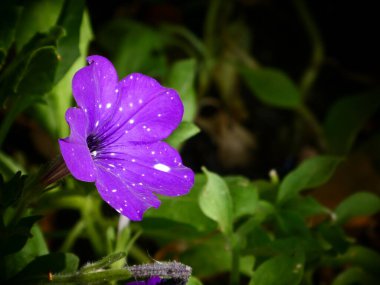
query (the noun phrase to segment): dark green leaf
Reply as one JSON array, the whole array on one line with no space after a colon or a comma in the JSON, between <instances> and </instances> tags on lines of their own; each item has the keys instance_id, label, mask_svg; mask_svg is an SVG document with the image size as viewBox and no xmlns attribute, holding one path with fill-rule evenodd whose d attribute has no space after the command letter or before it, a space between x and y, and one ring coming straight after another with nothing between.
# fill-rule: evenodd
<instances>
[{"instance_id":1,"label":"dark green leaf","mask_svg":"<svg viewBox=\"0 0 380 285\"><path fill-rule=\"evenodd\" d=\"M262 102L276 107L287 108L296 108L301 106L301 95L292 81L288 78L286 74L281 71L274 69L266 68L253 70L248 68L242 68L240 71L247 85L255 96L257 96Z\"/></svg>"},{"instance_id":2,"label":"dark green leaf","mask_svg":"<svg viewBox=\"0 0 380 285\"><path fill-rule=\"evenodd\" d=\"M15 39L16 25L18 21L19 17L21 13L21 6L16 5L15 1L4 0L0 6L0 70L7 54L9 48Z\"/></svg>"},{"instance_id":3,"label":"dark green leaf","mask_svg":"<svg viewBox=\"0 0 380 285\"><path fill-rule=\"evenodd\" d=\"M259 285L296 285L301 282L304 270L303 258L300 256L295 256L279 255L268 260L261 264L255 272L251 281L250 284Z\"/></svg>"},{"instance_id":4,"label":"dark green leaf","mask_svg":"<svg viewBox=\"0 0 380 285\"><path fill-rule=\"evenodd\" d=\"M194 85L194 81L196 73L196 61L193 59L187 59L185 60L177 61L171 68L168 81L168 86L176 90L179 94L181 98L185 108L183 119L185 121L193 121L196 114L196 97Z\"/></svg>"},{"instance_id":5,"label":"dark green leaf","mask_svg":"<svg viewBox=\"0 0 380 285\"><path fill-rule=\"evenodd\" d=\"M340 100L332 106L327 116L324 126L326 136L329 146L331 152L335 154L345 154L351 149L356 137L366 121L380 108L380 95L378 91L373 93L365 94L350 97L346 97Z\"/></svg>"},{"instance_id":6,"label":"dark green leaf","mask_svg":"<svg viewBox=\"0 0 380 285\"><path fill-rule=\"evenodd\" d=\"M232 233L233 219L233 204L231 196L228 187L226 183L221 177L214 173L209 171L205 168L202 168L203 172L205 173L207 178L207 182L199 196L199 203L200 207L205 215L211 219L217 222L221 230L224 234L228 235Z\"/></svg>"},{"instance_id":7,"label":"dark green leaf","mask_svg":"<svg viewBox=\"0 0 380 285\"><path fill-rule=\"evenodd\" d=\"M371 273L375 275L380 275L380 254L372 249L361 246L356 245L349 248L347 252L337 258L342 265L348 264L360 267L366 271Z\"/></svg>"},{"instance_id":8,"label":"dark green leaf","mask_svg":"<svg viewBox=\"0 0 380 285\"><path fill-rule=\"evenodd\" d=\"M28 239L26 244L21 250L12 254L8 255L3 259L0 258L0 280L6 280L17 274L21 270L29 263L33 261L37 256L43 255L48 253L48 249L45 241L41 231L37 225L33 225L31 232L32 237Z\"/></svg>"},{"instance_id":9,"label":"dark green leaf","mask_svg":"<svg viewBox=\"0 0 380 285\"><path fill-rule=\"evenodd\" d=\"M325 223L322 223L318 228L320 235L324 240L325 244L324 245L324 249L333 251L333 253L345 253L348 248L350 244L349 243L348 238L345 234L342 228L337 226Z\"/></svg>"},{"instance_id":10,"label":"dark green leaf","mask_svg":"<svg viewBox=\"0 0 380 285\"><path fill-rule=\"evenodd\" d=\"M282 203L298 195L300 191L320 186L329 180L338 165L342 160L341 158L332 156L316 156L316 157L309 159L305 161L294 170L287 175L281 183L280 186L277 199L278 202Z\"/></svg>"},{"instance_id":11,"label":"dark green leaf","mask_svg":"<svg viewBox=\"0 0 380 285\"><path fill-rule=\"evenodd\" d=\"M372 276L366 272L364 272L361 268L353 267L349 268L338 275L333 282L332 285L374 285L378 283L378 277Z\"/></svg>"},{"instance_id":12,"label":"dark green leaf","mask_svg":"<svg viewBox=\"0 0 380 285\"><path fill-rule=\"evenodd\" d=\"M35 222L42 218L39 216L28 216L30 217L25 217L20 220L16 225L6 227L3 231L0 236L0 256L4 256L18 251L23 248L29 238L33 236L30 234L31 229Z\"/></svg>"},{"instance_id":13,"label":"dark green leaf","mask_svg":"<svg viewBox=\"0 0 380 285\"><path fill-rule=\"evenodd\" d=\"M56 68L58 63L58 58L55 47L50 46L46 46L33 51L20 72L13 87L14 95L13 93L12 104L1 125L0 130L0 145L1 145L12 123L17 116L19 114L34 103L39 102L44 94L50 91L53 86Z\"/></svg>"},{"instance_id":14,"label":"dark green leaf","mask_svg":"<svg viewBox=\"0 0 380 285\"><path fill-rule=\"evenodd\" d=\"M23 189L26 177L25 175L21 175L21 172L17 172L9 181L5 183L2 181L0 181L0 212L3 211L10 206L14 205L21 194Z\"/></svg>"},{"instance_id":15,"label":"dark green leaf","mask_svg":"<svg viewBox=\"0 0 380 285\"><path fill-rule=\"evenodd\" d=\"M252 215L257 212L258 204L258 192L256 186L251 183L248 179L240 176L232 176L226 177L224 179L228 186L232 199L233 205L234 219L237 219L243 216L248 215Z\"/></svg>"},{"instance_id":16,"label":"dark green leaf","mask_svg":"<svg viewBox=\"0 0 380 285\"><path fill-rule=\"evenodd\" d=\"M366 192L360 192L352 195L347 198L339 204L335 210L336 218L336 223L341 224L345 223L348 220L353 217L360 216L369 216L374 214L380 211L380 198L376 195L372 193Z\"/></svg>"},{"instance_id":17,"label":"dark green leaf","mask_svg":"<svg viewBox=\"0 0 380 285\"><path fill-rule=\"evenodd\" d=\"M276 216L279 228L286 236L309 237L310 233L302 216L298 213L293 211L285 210L281 210L279 211L278 211Z\"/></svg>"},{"instance_id":18,"label":"dark green leaf","mask_svg":"<svg viewBox=\"0 0 380 285\"><path fill-rule=\"evenodd\" d=\"M60 61L55 76L55 82L58 82L66 73L80 55L79 45L81 25L84 11L85 4L85 0L66 0L63 7L59 18L56 25L63 27L65 31L65 35L58 40L57 47L58 52Z\"/></svg>"},{"instance_id":19,"label":"dark green leaf","mask_svg":"<svg viewBox=\"0 0 380 285\"><path fill-rule=\"evenodd\" d=\"M66 274L75 272L77 270L79 263L79 258L75 255L71 253L52 253L42 256L38 256L25 267L15 276L14 276L10 282L14 282L14 284L32 284L33 282L37 282L37 280L47 280L49 272L50 273L58 274L56 273Z\"/></svg>"},{"instance_id":20,"label":"dark green leaf","mask_svg":"<svg viewBox=\"0 0 380 285\"><path fill-rule=\"evenodd\" d=\"M294 197L294 198L287 201L283 206L284 209L288 209L298 213L304 217L309 217L322 214L332 214L332 211L322 205L313 198L314 197L308 196L304 196L306 197Z\"/></svg>"},{"instance_id":21,"label":"dark green leaf","mask_svg":"<svg viewBox=\"0 0 380 285\"><path fill-rule=\"evenodd\" d=\"M181 144L185 142L186 140L200 132L200 130L195 124L188 122L183 121L177 128L166 140L171 146L177 149L181 146Z\"/></svg>"}]
</instances>

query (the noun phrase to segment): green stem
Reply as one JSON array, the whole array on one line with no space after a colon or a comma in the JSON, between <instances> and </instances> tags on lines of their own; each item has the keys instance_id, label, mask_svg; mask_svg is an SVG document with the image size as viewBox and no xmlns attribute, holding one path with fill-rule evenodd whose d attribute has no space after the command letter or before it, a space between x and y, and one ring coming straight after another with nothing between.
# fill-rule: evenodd
<instances>
[{"instance_id":1,"label":"green stem","mask_svg":"<svg viewBox=\"0 0 380 285\"><path fill-rule=\"evenodd\" d=\"M324 48L322 40L320 34L311 14L307 8L303 0L293 0L294 5L304 26L310 40L313 49L311 57L309 66L305 71L301 79L300 86L300 91L305 98L314 83L319 73L321 65L324 59Z\"/></svg>"},{"instance_id":2,"label":"green stem","mask_svg":"<svg viewBox=\"0 0 380 285\"><path fill-rule=\"evenodd\" d=\"M92 272L78 274L58 275L53 275L50 282L47 284L65 284L69 283L80 284L85 284L105 281L109 281L124 280L131 278L131 274L126 268L120 269L114 269L110 268L112 269L100 270Z\"/></svg>"},{"instance_id":3,"label":"green stem","mask_svg":"<svg viewBox=\"0 0 380 285\"><path fill-rule=\"evenodd\" d=\"M232 285L236 285L240 284L240 261L239 259L240 249L236 244L232 249L232 260L231 269L230 284Z\"/></svg>"}]
</instances>

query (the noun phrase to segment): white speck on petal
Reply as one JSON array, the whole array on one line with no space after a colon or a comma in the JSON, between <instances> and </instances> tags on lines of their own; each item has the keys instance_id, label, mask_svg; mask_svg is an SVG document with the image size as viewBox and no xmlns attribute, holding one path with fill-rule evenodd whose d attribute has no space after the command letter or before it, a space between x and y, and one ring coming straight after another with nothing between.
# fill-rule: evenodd
<instances>
[{"instance_id":1,"label":"white speck on petal","mask_svg":"<svg viewBox=\"0 0 380 285\"><path fill-rule=\"evenodd\" d=\"M186 179L189 177L186 175L182 176Z\"/></svg>"},{"instance_id":2,"label":"white speck on petal","mask_svg":"<svg viewBox=\"0 0 380 285\"><path fill-rule=\"evenodd\" d=\"M139 104L142 104L143 102L142 98L141 100L140 98L138 101Z\"/></svg>"},{"instance_id":3,"label":"white speck on petal","mask_svg":"<svg viewBox=\"0 0 380 285\"><path fill-rule=\"evenodd\" d=\"M116 165L110 164L108 164L109 166L114 168L115 166Z\"/></svg>"},{"instance_id":4,"label":"white speck on petal","mask_svg":"<svg viewBox=\"0 0 380 285\"><path fill-rule=\"evenodd\" d=\"M130 75L129 78L132 79L133 79L133 75Z\"/></svg>"},{"instance_id":5,"label":"white speck on petal","mask_svg":"<svg viewBox=\"0 0 380 285\"><path fill-rule=\"evenodd\" d=\"M118 93L119 91L119 89L115 89L115 92Z\"/></svg>"},{"instance_id":6,"label":"white speck on petal","mask_svg":"<svg viewBox=\"0 0 380 285\"><path fill-rule=\"evenodd\" d=\"M126 168L122 168L123 171L126 171Z\"/></svg>"},{"instance_id":7,"label":"white speck on petal","mask_svg":"<svg viewBox=\"0 0 380 285\"><path fill-rule=\"evenodd\" d=\"M154 155L155 155L155 151L151 151L151 154Z\"/></svg>"},{"instance_id":8,"label":"white speck on petal","mask_svg":"<svg viewBox=\"0 0 380 285\"><path fill-rule=\"evenodd\" d=\"M143 125L143 129L146 129L147 128L146 125Z\"/></svg>"},{"instance_id":9,"label":"white speck on petal","mask_svg":"<svg viewBox=\"0 0 380 285\"><path fill-rule=\"evenodd\" d=\"M97 151L95 150L91 152L91 155L95 157L96 157L97 153Z\"/></svg>"},{"instance_id":10,"label":"white speck on petal","mask_svg":"<svg viewBox=\"0 0 380 285\"><path fill-rule=\"evenodd\" d=\"M112 156L115 156L115 153L113 152L109 154Z\"/></svg>"},{"instance_id":11,"label":"white speck on petal","mask_svg":"<svg viewBox=\"0 0 380 285\"><path fill-rule=\"evenodd\" d=\"M141 186L144 184L140 182L138 184Z\"/></svg>"},{"instance_id":12,"label":"white speck on petal","mask_svg":"<svg viewBox=\"0 0 380 285\"><path fill-rule=\"evenodd\" d=\"M133 103L131 103L133 102L129 103L129 107L132 108L133 107Z\"/></svg>"},{"instance_id":13,"label":"white speck on petal","mask_svg":"<svg viewBox=\"0 0 380 285\"><path fill-rule=\"evenodd\" d=\"M149 128L147 128L147 131L150 132L152 130Z\"/></svg>"},{"instance_id":14,"label":"white speck on petal","mask_svg":"<svg viewBox=\"0 0 380 285\"><path fill-rule=\"evenodd\" d=\"M122 112L123 110L123 108L121 107L119 107L119 111Z\"/></svg>"},{"instance_id":15,"label":"white speck on petal","mask_svg":"<svg viewBox=\"0 0 380 285\"><path fill-rule=\"evenodd\" d=\"M96 121L95 127L98 127L99 123L99 121Z\"/></svg>"},{"instance_id":16,"label":"white speck on petal","mask_svg":"<svg viewBox=\"0 0 380 285\"><path fill-rule=\"evenodd\" d=\"M86 109L88 108L84 108L84 111L86 114L88 110Z\"/></svg>"},{"instance_id":17,"label":"white speck on petal","mask_svg":"<svg viewBox=\"0 0 380 285\"><path fill-rule=\"evenodd\" d=\"M158 170L165 172L168 172L172 169L168 166L160 163L156 164L153 167Z\"/></svg>"},{"instance_id":18,"label":"white speck on petal","mask_svg":"<svg viewBox=\"0 0 380 285\"><path fill-rule=\"evenodd\" d=\"M131 124L135 123L134 122L134 119L130 119L129 122Z\"/></svg>"},{"instance_id":19,"label":"white speck on petal","mask_svg":"<svg viewBox=\"0 0 380 285\"><path fill-rule=\"evenodd\" d=\"M111 103L107 103L106 106L107 110L108 109L110 108L112 104Z\"/></svg>"},{"instance_id":20,"label":"white speck on petal","mask_svg":"<svg viewBox=\"0 0 380 285\"><path fill-rule=\"evenodd\" d=\"M157 116L160 117L163 115L159 113Z\"/></svg>"},{"instance_id":21,"label":"white speck on petal","mask_svg":"<svg viewBox=\"0 0 380 285\"><path fill-rule=\"evenodd\" d=\"M115 193L116 191L117 193L117 189L112 189L111 192Z\"/></svg>"},{"instance_id":22,"label":"white speck on petal","mask_svg":"<svg viewBox=\"0 0 380 285\"><path fill-rule=\"evenodd\" d=\"M102 108L102 104L99 104L98 107L100 110Z\"/></svg>"},{"instance_id":23,"label":"white speck on petal","mask_svg":"<svg viewBox=\"0 0 380 285\"><path fill-rule=\"evenodd\" d=\"M132 158L134 159L131 159L131 162L136 162L136 159Z\"/></svg>"}]
</instances>

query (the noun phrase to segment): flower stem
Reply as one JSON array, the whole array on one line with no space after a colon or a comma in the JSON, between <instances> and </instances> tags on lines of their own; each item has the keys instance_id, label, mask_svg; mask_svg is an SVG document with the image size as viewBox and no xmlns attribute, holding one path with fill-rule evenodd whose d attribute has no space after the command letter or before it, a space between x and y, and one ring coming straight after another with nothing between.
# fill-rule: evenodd
<instances>
[{"instance_id":1,"label":"flower stem","mask_svg":"<svg viewBox=\"0 0 380 285\"><path fill-rule=\"evenodd\" d=\"M100 270L91 272L79 273L63 275L53 275L48 283L49 284L66 284L70 283L79 284L85 284L98 282L103 281L110 281L125 280L131 278L131 273L126 268L120 269L114 269L110 269Z\"/></svg>"},{"instance_id":2,"label":"flower stem","mask_svg":"<svg viewBox=\"0 0 380 285\"><path fill-rule=\"evenodd\" d=\"M320 70L321 65L324 59L324 48L322 40L320 34L311 14L307 8L305 4L304 0L293 0L293 3L297 11L307 33L311 43L312 47L312 53L309 66L306 69L301 79L300 86L301 93L305 98L315 81L317 77Z\"/></svg>"}]
</instances>

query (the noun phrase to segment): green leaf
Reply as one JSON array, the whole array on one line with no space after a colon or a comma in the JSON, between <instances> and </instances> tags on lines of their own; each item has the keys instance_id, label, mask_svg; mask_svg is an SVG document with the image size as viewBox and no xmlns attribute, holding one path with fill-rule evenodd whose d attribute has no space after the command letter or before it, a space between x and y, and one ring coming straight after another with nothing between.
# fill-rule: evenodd
<instances>
[{"instance_id":1,"label":"green leaf","mask_svg":"<svg viewBox=\"0 0 380 285\"><path fill-rule=\"evenodd\" d=\"M38 49L31 53L31 54L20 73L14 87L14 92L12 100L12 104L3 121L0 128L0 145L1 145L11 125L16 117L23 111L41 99L44 94L52 89L54 80L55 73L58 62L58 58L55 47L47 46Z\"/></svg>"},{"instance_id":2,"label":"green leaf","mask_svg":"<svg viewBox=\"0 0 380 285\"><path fill-rule=\"evenodd\" d=\"M373 285L378 283L378 277L372 276L367 273L360 268L355 267L351 267L339 274L334 280L332 284L333 285Z\"/></svg>"},{"instance_id":3,"label":"green leaf","mask_svg":"<svg viewBox=\"0 0 380 285\"><path fill-rule=\"evenodd\" d=\"M91 29L89 16L86 11L83 16L80 33L80 40L79 44L80 48L80 56L74 63L64 76L54 87L51 92L48 93L45 99L45 104L38 104L31 110L30 114L37 118L40 124L55 138L67 136L69 131L67 123L64 119L66 110L72 105L72 100L73 100L71 87L72 78L77 71L85 65L87 52L89 44L93 37L92 31Z\"/></svg>"},{"instance_id":4,"label":"green leaf","mask_svg":"<svg viewBox=\"0 0 380 285\"><path fill-rule=\"evenodd\" d=\"M369 216L374 214L380 211L380 198L376 195L372 193L366 192L360 192L352 195L347 198L339 204L335 210L336 218L336 224L342 224L349 220L350 218L358 216Z\"/></svg>"},{"instance_id":5,"label":"green leaf","mask_svg":"<svg viewBox=\"0 0 380 285\"><path fill-rule=\"evenodd\" d=\"M309 237L310 237L310 233L306 225L306 223L302 216L298 213L294 211L286 210L282 210L278 211L276 216L279 228L286 236Z\"/></svg>"},{"instance_id":6,"label":"green leaf","mask_svg":"<svg viewBox=\"0 0 380 285\"><path fill-rule=\"evenodd\" d=\"M190 226L201 232L210 231L215 229L215 223L205 216L200 207L198 203L198 197L203 188L206 183L206 178L203 174L199 174L195 176L195 182L193 187L189 194L174 198L165 196L159 197L162 202L158 209L152 209L148 210L144 216L143 224L146 219L153 218L162 218L180 223L182 223Z\"/></svg>"},{"instance_id":7,"label":"green leaf","mask_svg":"<svg viewBox=\"0 0 380 285\"><path fill-rule=\"evenodd\" d=\"M350 150L361 128L375 112L380 106L380 96L379 91L371 93L348 97L343 98L334 104L330 109L324 124L325 133L331 153L338 154L345 154Z\"/></svg>"},{"instance_id":8,"label":"green leaf","mask_svg":"<svg viewBox=\"0 0 380 285\"><path fill-rule=\"evenodd\" d=\"M380 254L372 249L361 246L356 245L349 248L347 252L342 255L338 256L338 261L343 265L348 264L360 267L366 271L375 275L380 275Z\"/></svg>"},{"instance_id":9,"label":"green leaf","mask_svg":"<svg viewBox=\"0 0 380 285\"><path fill-rule=\"evenodd\" d=\"M232 176L226 177L224 179L228 186L232 198L233 204L233 210L234 214L233 215L235 220L243 216L248 215L252 215L256 213L258 209L258 191L256 186L250 182L247 178L239 176Z\"/></svg>"},{"instance_id":10,"label":"green leaf","mask_svg":"<svg viewBox=\"0 0 380 285\"><path fill-rule=\"evenodd\" d=\"M90 263L83 266L80 270L81 273L89 272L99 270L103 268L105 268L126 257L126 253L124 252L118 252L116 253L112 253L105 257L93 263ZM75 268L74 271L76 270Z\"/></svg>"},{"instance_id":11,"label":"green leaf","mask_svg":"<svg viewBox=\"0 0 380 285\"><path fill-rule=\"evenodd\" d=\"M16 5L15 1L8 0L4 0L0 6L0 70L7 54L8 50L15 39L16 25L19 19L21 12L21 7Z\"/></svg>"},{"instance_id":12,"label":"green leaf","mask_svg":"<svg viewBox=\"0 0 380 285\"><path fill-rule=\"evenodd\" d=\"M38 225L34 225L31 230L32 237L28 239L24 247L19 251L12 254L8 255L3 259L0 258L0 280L6 280L17 274L21 270L29 263L34 260L37 256L43 255L48 253L48 249L42 233ZM16 283L10 283L13 284L18 284Z\"/></svg>"},{"instance_id":13,"label":"green leaf","mask_svg":"<svg viewBox=\"0 0 380 285\"><path fill-rule=\"evenodd\" d=\"M27 1L23 1L24 6L22 12L19 22L17 26L16 35L16 46L18 51L29 41L34 37L36 33L45 33L49 31L55 24L59 16L64 0L58 0L54 1L46 0L31 0Z\"/></svg>"},{"instance_id":14,"label":"green leaf","mask_svg":"<svg viewBox=\"0 0 380 285\"><path fill-rule=\"evenodd\" d=\"M196 72L197 65L195 59L186 59L175 62L171 68L169 75L168 82L168 86L176 90L179 94L181 98L185 108L183 119L185 121L193 121L195 117L197 109L196 96L195 92L194 83Z\"/></svg>"},{"instance_id":15,"label":"green leaf","mask_svg":"<svg viewBox=\"0 0 380 285\"><path fill-rule=\"evenodd\" d=\"M85 4L85 0L66 0L63 7L59 18L56 25L63 27L65 29L65 33L63 37L58 40L57 45L57 49L60 56L60 59L56 74L55 75L55 82L58 82L70 68L76 60L80 55L79 45L80 37L81 26L84 10Z\"/></svg>"},{"instance_id":16,"label":"green leaf","mask_svg":"<svg viewBox=\"0 0 380 285\"><path fill-rule=\"evenodd\" d=\"M255 70L247 68L241 68L240 70L244 80L251 91L260 100L264 103L277 107L286 108L295 108L300 107L302 103L300 94L297 88L286 74L279 70L269 68L257 69Z\"/></svg>"},{"instance_id":17,"label":"green leaf","mask_svg":"<svg viewBox=\"0 0 380 285\"><path fill-rule=\"evenodd\" d=\"M287 209L298 213L304 217L306 218L309 217L322 214L332 214L332 211L322 205L312 197L310 196L301 197L297 196L299 197L294 197L294 198L287 201L283 206L284 209Z\"/></svg>"},{"instance_id":18,"label":"green leaf","mask_svg":"<svg viewBox=\"0 0 380 285\"><path fill-rule=\"evenodd\" d=\"M173 147L177 149L181 146L181 144L185 142L186 140L200 132L200 130L195 124L188 122L183 121L180 124L177 128L166 140L166 142L170 144Z\"/></svg>"},{"instance_id":19,"label":"green leaf","mask_svg":"<svg viewBox=\"0 0 380 285\"><path fill-rule=\"evenodd\" d=\"M309 159L305 161L294 170L287 175L281 183L279 189L277 200L280 204L298 195L300 191L320 186L328 181L333 174L335 170L338 165L342 160L341 158L332 156L316 156L316 157Z\"/></svg>"},{"instance_id":20,"label":"green leaf","mask_svg":"<svg viewBox=\"0 0 380 285\"><path fill-rule=\"evenodd\" d=\"M201 243L196 246L187 249L181 256L181 262L188 265L192 267L193 271L193 275L201 278L218 274L230 270L231 264L231 252L228 247L224 238L220 234L218 235L209 237Z\"/></svg>"},{"instance_id":21,"label":"green leaf","mask_svg":"<svg viewBox=\"0 0 380 285\"><path fill-rule=\"evenodd\" d=\"M153 76L163 76L166 72L166 58L163 52L163 47L165 40L162 35L148 26L143 24L123 19L118 19L105 26L97 35L97 42L103 46L109 53L112 57L111 59L121 78L128 74L134 72L139 72Z\"/></svg>"},{"instance_id":22,"label":"green leaf","mask_svg":"<svg viewBox=\"0 0 380 285\"><path fill-rule=\"evenodd\" d=\"M31 236L30 232L32 227L37 221L41 219L41 216L29 216L23 218L15 225L9 226L3 229L3 233L0 236L0 256L4 256L18 251L23 248L26 243Z\"/></svg>"},{"instance_id":23,"label":"green leaf","mask_svg":"<svg viewBox=\"0 0 380 285\"><path fill-rule=\"evenodd\" d=\"M341 254L345 252L348 248L350 244L348 238L345 234L345 233L341 227L327 223L323 223L318 227L318 231L319 233L321 238L323 238L325 250L329 250L334 252L335 253L339 253Z\"/></svg>"},{"instance_id":24,"label":"green leaf","mask_svg":"<svg viewBox=\"0 0 380 285\"><path fill-rule=\"evenodd\" d=\"M79 263L79 258L75 255L71 253L51 253L42 256L38 256L20 271L17 275L12 278L9 282L15 284L29 284L42 280L47 279L47 273L51 273L58 274L56 273L65 274L72 273L76 271L78 267ZM45 278L42 277L46 276Z\"/></svg>"},{"instance_id":25,"label":"green leaf","mask_svg":"<svg viewBox=\"0 0 380 285\"><path fill-rule=\"evenodd\" d=\"M209 171L205 168L201 168L207 177L207 182L203 190L200 194L199 199L199 203L200 207L204 214L213 220L217 222L221 230L225 235L229 235L232 233L233 221L233 204L231 196L228 187L226 183L221 177L214 173Z\"/></svg>"},{"instance_id":26,"label":"green leaf","mask_svg":"<svg viewBox=\"0 0 380 285\"><path fill-rule=\"evenodd\" d=\"M188 285L202 285L202 282L200 280L193 276L191 276L188 281L187 284Z\"/></svg>"},{"instance_id":27,"label":"green leaf","mask_svg":"<svg viewBox=\"0 0 380 285\"><path fill-rule=\"evenodd\" d=\"M300 284L303 275L304 269L303 258L299 256L295 256L279 255L268 260L261 264L254 273L254 274L249 284L260 285L295 285Z\"/></svg>"},{"instance_id":28,"label":"green leaf","mask_svg":"<svg viewBox=\"0 0 380 285\"><path fill-rule=\"evenodd\" d=\"M25 175L21 175L21 172L19 171L8 181L5 184L2 180L2 176L0 174L0 213L17 202L18 198L20 197L25 183L26 177ZM5 221L0 221L0 223L3 222Z\"/></svg>"}]
</instances>

